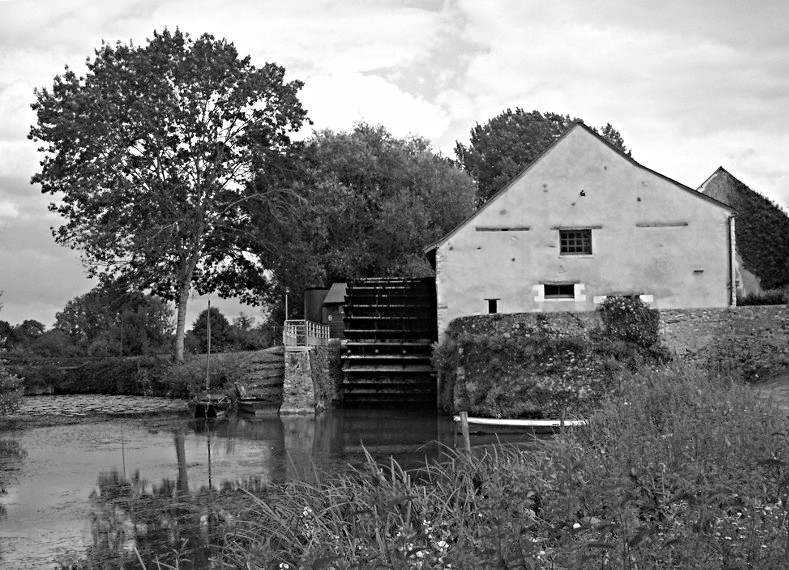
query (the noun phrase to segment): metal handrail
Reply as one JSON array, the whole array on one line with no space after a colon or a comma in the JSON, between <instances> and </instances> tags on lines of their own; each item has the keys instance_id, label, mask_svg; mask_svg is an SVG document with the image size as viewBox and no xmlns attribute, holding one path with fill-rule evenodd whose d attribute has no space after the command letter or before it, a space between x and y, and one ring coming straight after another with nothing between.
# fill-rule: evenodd
<instances>
[{"instance_id":1,"label":"metal handrail","mask_svg":"<svg viewBox=\"0 0 789 570\"><path fill-rule=\"evenodd\" d=\"M287 350L303 350L311 346L322 346L327 344L330 337L330 326L306 320L286 320L284 325L283 334L283 344Z\"/></svg>"}]
</instances>

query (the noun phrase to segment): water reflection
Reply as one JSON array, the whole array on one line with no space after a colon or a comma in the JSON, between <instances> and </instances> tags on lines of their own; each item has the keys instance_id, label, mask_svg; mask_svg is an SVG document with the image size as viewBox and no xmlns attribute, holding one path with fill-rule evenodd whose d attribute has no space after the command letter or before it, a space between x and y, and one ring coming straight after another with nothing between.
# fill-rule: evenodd
<instances>
[{"instance_id":1,"label":"water reflection","mask_svg":"<svg viewBox=\"0 0 789 570\"><path fill-rule=\"evenodd\" d=\"M10 439L0 439L0 497L7 494L6 486L7 487L16 482L23 461L27 454L18 441ZM6 507L0 502L0 518L6 517Z\"/></svg>"},{"instance_id":2,"label":"water reflection","mask_svg":"<svg viewBox=\"0 0 789 570\"><path fill-rule=\"evenodd\" d=\"M325 472L336 472L364 462L364 448L379 459L394 456L404 467L416 467L439 455L442 444L451 447L456 439L451 419L426 412L340 410L319 416L288 416L256 419L232 418L208 422L176 416L141 419L85 420L81 423L19 430L0 450L6 464L16 466L16 478L5 484L9 493L0 498L8 513L0 522L0 567L50 567L68 549L73 551L70 559L90 557L97 567L123 567L139 567L137 551L151 568L157 559L182 568L203 568L210 553L207 544L216 544L219 537L212 537L213 524L250 505L250 498L241 488L264 492L268 485L296 479L313 479Z\"/></svg>"},{"instance_id":3,"label":"water reflection","mask_svg":"<svg viewBox=\"0 0 789 570\"><path fill-rule=\"evenodd\" d=\"M86 553L86 567L137 567L141 559L146 567L156 567L157 563L186 569L208 567L209 544L219 540L212 533L211 504L205 502L206 489L192 494L183 492L176 481L164 478L160 484L150 486L136 471L129 480L124 478L117 470L99 474L96 490L90 494L91 510L90 514L91 540Z\"/></svg>"}]
</instances>

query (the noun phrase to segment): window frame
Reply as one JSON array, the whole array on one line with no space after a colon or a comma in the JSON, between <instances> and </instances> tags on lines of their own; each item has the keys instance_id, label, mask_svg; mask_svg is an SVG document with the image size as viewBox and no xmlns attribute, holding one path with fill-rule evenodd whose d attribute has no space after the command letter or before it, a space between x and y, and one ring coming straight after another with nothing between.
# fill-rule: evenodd
<instances>
[{"instance_id":1,"label":"window frame","mask_svg":"<svg viewBox=\"0 0 789 570\"><path fill-rule=\"evenodd\" d=\"M543 300L574 300L576 296L575 293L575 283L547 283L543 285ZM551 294L548 293L548 288L556 288L556 292ZM566 290L563 294L561 291L562 288ZM569 289L569 293L566 293L567 289Z\"/></svg>"},{"instance_id":2,"label":"window frame","mask_svg":"<svg viewBox=\"0 0 789 570\"><path fill-rule=\"evenodd\" d=\"M592 228L558 228L559 233L558 237L559 243L559 255L562 257L590 257L594 255L593 234Z\"/></svg>"}]
</instances>

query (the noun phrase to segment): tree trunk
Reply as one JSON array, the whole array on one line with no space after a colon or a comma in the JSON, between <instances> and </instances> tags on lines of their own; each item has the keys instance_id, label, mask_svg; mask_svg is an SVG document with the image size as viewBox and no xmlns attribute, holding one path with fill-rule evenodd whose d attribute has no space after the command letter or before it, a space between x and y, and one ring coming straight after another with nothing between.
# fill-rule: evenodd
<instances>
[{"instance_id":1,"label":"tree trunk","mask_svg":"<svg viewBox=\"0 0 789 570\"><path fill-rule=\"evenodd\" d=\"M186 318L186 312L191 282L190 280L184 280L181 284L178 299L175 344L175 362L180 363L184 362L184 345Z\"/></svg>"}]
</instances>

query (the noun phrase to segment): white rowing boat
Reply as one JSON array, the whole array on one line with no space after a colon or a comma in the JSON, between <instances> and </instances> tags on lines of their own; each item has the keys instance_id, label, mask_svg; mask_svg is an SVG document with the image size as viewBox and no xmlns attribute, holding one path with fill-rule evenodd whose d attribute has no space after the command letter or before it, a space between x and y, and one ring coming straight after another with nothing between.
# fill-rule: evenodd
<instances>
[{"instance_id":1,"label":"white rowing boat","mask_svg":"<svg viewBox=\"0 0 789 570\"><path fill-rule=\"evenodd\" d=\"M467 421L470 430L492 432L499 430L516 430L540 432L546 432L557 431L564 427L580 427L588 424L588 420L572 419L563 420L540 419L504 419L490 418L468 417ZM462 418L459 416L454 416L454 421L460 423Z\"/></svg>"}]
</instances>

